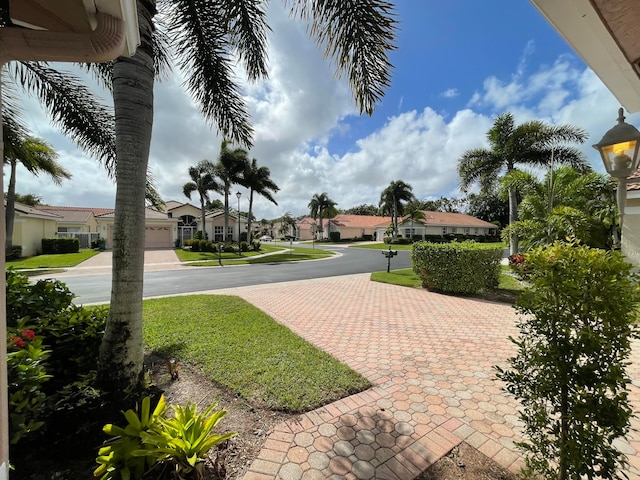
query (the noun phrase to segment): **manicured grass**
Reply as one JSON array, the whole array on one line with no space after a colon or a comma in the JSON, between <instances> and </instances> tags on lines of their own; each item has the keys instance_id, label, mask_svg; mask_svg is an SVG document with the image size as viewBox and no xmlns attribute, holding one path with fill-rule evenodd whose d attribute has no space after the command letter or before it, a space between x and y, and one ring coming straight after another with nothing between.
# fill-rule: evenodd
<instances>
[{"instance_id":1,"label":"manicured grass","mask_svg":"<svg viewBox=\"0 0 640 480\"><path fill-rule=\"evenodd\" d=\"M46 268L60 268L73 267L99 253L97 250L86 249L78 253L62 254L55 254L41 255L8 261L6 263L6 268L23 269Z\"/></svg>"},{"instance_id":2,"label":"manicured grass","mask_svg":"<svg viewBox=\"0 0 640 480\"><path fill-rule=\"evenodd\" d=\"M421 286L421 282L419 278L413 271L413 269L402 269L389 272L375 272L371 274L371 280L380 282L393 284L407 287L416 288ZM509 266L502 266L502 273L500 274L497 292L504 292L517 293L524 290L525 286L517 279L509 274Z\"/></svg>"},{"instance_id":3,"label":"manicured grass","mask_svg":"<svg viewBox=\"0 0 640 480\"><path fill-rule=\"evenodd\" d=\"M375 272L371 274L371 280L383 283L387 283L414 288L421 286L421 282L418 276L414 273L413 269L403 269L399 270L392 270L389 274L385 271L381 272Z\"/></svg>"},{"instance_id":4,"label":"manicured grass","mask_svg":"<svg viewBox=\"0 0 640 480\"><path fill-rule=\"evenodd\" d=\"M178 249L174 250L180 262L200 261L205 260L215 260L217 263L218 257L218 252L193 252L188 250ZM242 257L250 257L267 253L284 250L286 247L278 247L270 245L263 245L261 247L261 251L257 252L253 251L242 253ZM222 252L221 256L223 260L230 259L238 259L239 257L237 253L229 252Z\"/></svg>"},{"instance_id":5,"label":"manicured grass","mask_svg":"<svg viewBox=\"0 0 640 480\"><path fill-rule=\"evenodd\" d=\"M273 263L297 261L318 259L332 256L336 254L331 251L317 249L296 247L292 249L284 249L277 247L271 247L275 250L282 250L282 253L277 253L270 255L260 256L256 256L245 258L245 252L241 258L237 254L227 257L223 257L222 265L250 264L265 263ZM214 266L219 264L216 255L215 260L188 264L190 266Z\"/></svg>"},{"instance_id":6,"label":"manicured grass","mask_svg":"<svg viewBox=\"0 0 640 480\"><path fill-rule=\"evenodd\" d=\"M182 361L197 364L211 380L237 392L249 401L265 402L273 409L295 412L307 411L370 387L369 381L332 357L308 343L258 309L236 296L194 295L148 300L144 301L144 339L146 346L166 358L174 357Z\"/></svg>"}]
</instances>

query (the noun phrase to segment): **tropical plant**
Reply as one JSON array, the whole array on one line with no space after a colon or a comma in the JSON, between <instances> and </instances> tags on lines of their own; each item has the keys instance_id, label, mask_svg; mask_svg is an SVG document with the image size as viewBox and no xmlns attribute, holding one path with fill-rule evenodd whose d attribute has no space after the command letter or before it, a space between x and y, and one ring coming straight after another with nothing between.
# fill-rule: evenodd
<instances>
[{"instance_id":1,"label":"tropical plant","mask_svg":"<svg viewBox=\"0 0 640 480\"><path fill-rule=\"evenodd\" d=\"M358 215L375 216L379 215L379 209L376 205L370 204L369 205L365 204L361 204L354 207L347 209L341 211L341 213L349 215Z\"/></svg>"},{"instance_id":2,"label":"tropical plant","mask_svg":"<svg viewBox=\"0 0 640 480\"><path fill-rule=\"evenodd\" d=\"M234 184L239 184L244 186L244 180L243 175L245 171L249 167L248 152L241 148L229 149L230 144L227 140L223 140L221 144L219 157L215 167L215 175L222 181L221 192L224 197L224 224L223 241L227 241L227 237L229 222L229 196L231 192L231 186Z\"/></svg>"},{"instance_id":3,"label":"tropical plant","mask_svg":"<svg viewBox=\"0 0 640 480\"><path fill-rule=\"evenodd\" d=\"M144 444L151 446L137 451L133 455L147 456L151 455L158 461L169 465L177 478L190 478L194 473L199 480L204 478L205 456L213 448L238 434L234 432L219 434L212 432L226 414L225 410L215 410L216 404L210 405L204 412L197 414L197 404L188 404L184 407L179 405L171 406L175 414L170 418L160 418L161 429L155 431L143 432L142 437Z\"/></svg>"},{"instance_id":4,"label":"tropical plant","mask_svg":"<svg viewBox=\"0 0 640 480\"><path fill-rule=\"evenodd\" d=\"M498 377L506 383L506 389L521 402L520 417L524 425L525 441L515 444L525 452L527 469L543 474L544 478L570 479L591 478L617 479L628 477L622 472L627 460L615 440L622 438L629 432L633 410L629 400L630 380L626 371L631 350L631 339L638 338L637 313L639 287L630 265L616 252L594 249L571 242L557 242L550 246L533 250L526 255L527 280L531 287L520 294L515 307L521 315L518 326L521 335L511 340L517 348L517 354L509 359L509 369L497 367Z\"/></svg>"},{"instance_id":5,"label":"tropical plant","mask_svg":"<svg viewBox=\"0 0 640 480\"><path fill-rule=\"evenodd\" d=\"M564 166L549 170L544 179L538 180L534 175L521 171L513 171L503 177L502 188L507 190L515 185L523 195L519 208L519 220L513 223L503 230L502 235L505 241L515 234L520 238L523 246L528 249L551 244L555 241L572 237L589 246L603 248L611 241L609 234L610 226L605 224L597 214L606 206L607 199L615 205L615 200L608 193L608 182L604 175L590 171L583 173L569 166Z\"/></svg>"},{"instance_id":6,"label":"tropical plant","mask_svg":"<svg viewBox=\"0 0 640 480\"><path fill-rule=\"evenodd\" d=\"M35 207L42 204L43 201L41 196L31 193L23 194L15 193L15 199L16 203L21 203L21 204ZM5 196L6 199L6 193Z\"/></svg>"},{"instance_id":7,"label":"tropical plant","mask_svg":"<svg viewBox=\"0 0 640 480\"><path fill-rule=\"evenodd\" d=\"M319 219L319 231L322 239L324 237L323 218L329 218L333 216L337 213L336 205L338 204L328 197L327 192L322 192L324 193L314 195L308 205L310 211L310 215L314 220Z\"/></svg>"},{"instance_id":8,"label":"tropical plant","mask_svg":"<svg viewBox=\"0 0 640 480\"><path fill-rule=\"evenodd\" d=\"M221 192L221 186L216 182L215 171L215 167L209 160L203 159L196 165L189 168L189 174L191 181L183 185L183 192L186 197L191 199L191 194L197 191L200 198L202 222L202 231L206 233L206 225L205 221L206 217L205 206L205 202L209 202L209 191Z\"/></svg>"},{"instance_id":9,"label":"tropical plant","mask_svg":"<svg viewBox=\"0 0 640 480\"><path fill-rule=\"evenodd\" d=\"M124 413L127 424L124 428L111 424L104 425L103 431L108 435L114 437L99 449L96 461L99 465L93 472L94 476L104 480L141 480L143 476L157 461L156 456L146 451L146 435L159 432L161 428L161 421L164 417L166 412L166 403L163 394L152 412L151 409L151 399L147 396L142 400L139 414L131 408Z\"/></svg>"},{"instance_id":10,"label":"tropical plant","mask_svg":"<svg viewBox=\"0 0 640 480\"><path fill-rule=\"evenodd\" d=\"M388 187L385 188L381 194L379 205L384 213L388 213L392 216L393 236L398 236L398 216L404 214L404 203L412 202L415 198L412 192L412 187L403 181L399 180L400 181L391 181Z\"/></svg>"},{"instance_id":11,"label":"tropical plant","mask_svg":"<svg viewBox=\"0 0 640 480\"><path fill-rule=\"evenodd\" d=\"M243 185L249 189L249 206L247 231L249 236L248 241L251 245L252 239L252 222L253 216L252 209L253 205L254 193L262 196L277 206L277 203L272 194L280 190L270 177L270 171L268 167L264 166L257 167L257 159L253 158L251 162L246 164L243 176Z\"/></svg>"},{"instance_id":12,"label":"tropical plant","mask_svg":"<svg viewBox=\"0 0 640 480\"><path fill-rule=\"evenodd\" d=\"M134 57L116 59L111 72L116 123L116 169L117 187L115 208L112 289L110 318L100 351L99 380L104 387L112 391L120 391L140 385L142 370L142 304L144 229L144 198L140 194L144 189L153 119L153 86L160 50L152 40L156 2L149 0L136 0L141 43ZM167 22L170 35L176 46L176 60L186 78L185 85L206 119L216 125L224 137L250 147L252 133L245 104L234 78L237 60L241 60L250 81L266 77L266 4L247 0L226 0L215 4L160 0L157 5ZM367 2L344 1L329 4L294 0L290 13L310 22L310 34L320 43L326 46L326 53L337 60L338 73L347 73L356 101L362 112L371 113L388 85L390 68L387 52L393 48L395 26L392 5L382 0Z\"/></svg>"},{"instance_id":13,"label":"tropical plant","mask_svg":"<svg viewBox=\"0 0 640 480\"><path fill-rule=\"evenodd\" d=\"M415 222L424 222L426 219L424 211L421 208L421 203L417 201L413 201L408 203L404 209L405 217L404 222L410 221L411 233L410 238L413 238L414 234L414 228Z\"/></svg>"},{"instance_id":14,"label":"tropical plant","mask_svg":"<svg viewBox=\"0 0 640 480\"><path fill-rule=\"evenodd\" d=\"M295 237L296 233L296 221L288 211L280 218L280 228L278 232L282 238L291 237Z\"/></svg>"},{"instance_id":15,"label":"tropical plant","mask_svg":"<svg viewBox=\"0 0 640 480\"><path fill-rule=\"evenodd\" d=\"M491 190L502 172L510 173L520 166L548 167L560 164L570 165L580 170L586 169L587 163L584 156L578 149L565 144L570 143L581 143L588 137L582 129L569 125L549 125L541 121L531 121L516 125L512 113L506 112L497 116L492 127L487 133L489 148L478 148L466 151L458 161L458 171L461 189L466 192L473 184L479 183L481 188ZM509 224L518 220L518 211L517 188L510 188L508 192L509 206ZM510 237L510 253L515 254L518 250L518 237L514 232Z\"/></svg>"},{"instance_id":16,"label":"tropical plant","mask_svg":"<svg viewBox=\"0 0 640 480\"><path fill-rule=\"evenodd\" d=\"M16 191L16 173L18 162L28 171L36 176L42 173L46 173L56 185L61 184L62 180L71 178L71 174L57 162L58 155L48 143L41 139L27 135L25 131L12 122L3 127L4 146L4 163L9 165L10 172L6 198L6 208L5 215L6 229L5 250L7 254L11 253L15 213Z\"/></svg>"}]
</instances>

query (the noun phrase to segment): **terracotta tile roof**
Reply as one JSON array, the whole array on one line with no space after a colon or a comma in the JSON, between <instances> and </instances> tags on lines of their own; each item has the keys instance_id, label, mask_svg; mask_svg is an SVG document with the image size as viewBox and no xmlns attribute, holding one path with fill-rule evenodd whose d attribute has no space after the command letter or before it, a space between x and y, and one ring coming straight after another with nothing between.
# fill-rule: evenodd
<instances>
[{"instance_id":1,"label":"terracotta tile roof","mask_svg":"<svg viewBox=\"0 0 640 480\"><path fill-rule=\"evenodd\" d=\"M339 214L332 218L331 222L339 226L358 228L372 228L383 224L388 225L391 221L391 217L356 215Z\"/></svg>"},{"instance_id":2,"label":"terracotta tile roof","mask_svg":"<svg viewBox=\"0 0 640 480\"><path fill-rule=\"evenodd\" d=\"M63 223L77 223L85 224L93 214L91 210L78 210L64 209L46 208L45 211L52 213L61 217L60 222Z\"/></svg>"},{"instance_id":3,"label":"terracotta tile roof","mask_svg":"<svg viewBox=\"0 0 640 480\"><path fill-rule=\"evenodd\" d=\"M639 169L634 172L628 177L628 181L626 187L627 191L636 191L640 190L640 169Z\"/></svg>"},{"instance_id":4,"label":"terracotta tile roof","mask_svg":"<svg viewBox=\"0 0 640 480\"><path fill-rule=\"evenodd\" d=\"M185 203L173 200L168 200L170 201L165 202L165 211L169 212L170 211L177 208L184 206L190 206L199 210L199 207L197 207L187 202L185 202Z\"/></svg>"},{"instance_id":5,"label":"terracotta tile roof","mask_svg":"<svg viewBox=\"0 0 640 480\"><path fill-rule=\"evenodd\" d=\"M145 219L160 220L166 220L170 218L167 213L163 212L150 208L145 208ZM116 212L112 210L107 213L97 216L100 218L114 218Z\"/></svg>"},{"instance_id":6,"label":"terracotta tile roof","mask_svg":"<svg viewBox=\"0 0 640 480\"><path fill-rule=\"evenodd\" d=\"M484 221L472 216L459 213L441 212L423 211L426 219L425 223L428 225L451 226L460 227L470 227L497 228L494 224ZM403 221L408 217L403 217L401 221Z\"/></svg>"},{"instance_id":7,"label":"terracotta tile roof","mask_svg":"<svg viewBox=\"0 0 640 480\"><path fill-rule=\"evenodd\" d=\"M59 215L55 214L55 213L42 210L43 209L33 207L16 202L14 208L17 213L28 216L32 216L47 217L53 219L60 219ZM5 204L6 206L6 199Z\"/></svg>"},{"instance_id":8,"label":"terracotta tile roof","mask_svg":"<svg viewBox=\"0 0 640 480\"><path fill-rule=\"evenodd\" d=\"M92 212L94 216L98 216L114 212L114 208L102 208L80 207L54 206L46 205L39 205L37 208L40 210L52 211L56 211L60 212L65 211Z\"/></svg>"}]
</instances>

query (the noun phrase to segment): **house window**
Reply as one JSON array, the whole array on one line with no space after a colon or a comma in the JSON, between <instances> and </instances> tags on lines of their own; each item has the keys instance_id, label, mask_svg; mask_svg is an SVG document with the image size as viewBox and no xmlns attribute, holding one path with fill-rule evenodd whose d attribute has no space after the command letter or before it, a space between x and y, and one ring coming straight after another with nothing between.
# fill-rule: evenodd
<instances>
[{"instance_id":1,"label":"house window","mask_svg":"<svg viewBox=\"0 0 640 480\"><path fill-rule=\"evenodd\" d=\"M412 238L412 237L415 233L415 229L412 229L408 228L410 229L405 229L405 238Z\"/></svg>"},{"instance_id":2,"label":"house window","mask_svg":"<svg viewBox=\"0 0 640 480\"><path fill-rule=\"evenodd\" d=\"M234 230L237 231L237 227L235 230L233 226L228 226L227 235L227 239L232 241L236 241L236 239L234 237Z\"/></svg>"},{"instance_id":3,"label":"house window","mask_svg":"<svg viewBox=\"0 0 640 480\"><path fill-rule=\"evenodd\" d=\"M447 227L442 227L442 234L444 234L442 235L447 234Z\"/></svg>"},{"instance_id":4,"label":"house window","mask_svg":"<svg viewBox=\"0 0 640 480\"><path fill-rule=\"evenodd\" d=\"M477 228L475 228L475 235L478 235L479 233L479 229Z\"/></svg>"},{"instance_id":5,"label":"house window","mask_svg":"<svg viewBox=\"0 0 640 480\"><path fill-rule=\"evenodd\" d=\"M456 234L457 232L457 227L452 227L451 229L451 233Z\"/></svg>"},{"instance_id":6,"label":"house window","mask_svg":"<svg viewBox=\"0 0 640 480\"><path fill-rule=\"evenodd\" d=\"M465 228L464 231L464 233L468 235L469 233L470 235L470 228Z\"/></svg>"},{"instance_id":7,"label":"house window","mask_svg":"<svg viewBox=\"0 0 640 480\"><path fill-rule=\"evenodd\" d=\"M222 226L214 226L214 240L215 242L219 242L223 241L223 237L224 227Z\"/></svg>"}]
</instances>

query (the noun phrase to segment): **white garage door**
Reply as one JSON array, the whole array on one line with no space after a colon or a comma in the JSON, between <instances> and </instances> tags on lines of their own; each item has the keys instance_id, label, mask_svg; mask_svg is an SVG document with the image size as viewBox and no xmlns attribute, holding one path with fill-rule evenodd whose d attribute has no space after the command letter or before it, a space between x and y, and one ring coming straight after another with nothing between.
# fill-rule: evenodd
<instances>
[{"instance_id":1,"label":"white garage door","mask_svg":"<svg viewBox=\"0 0 640 480\"><path fill-rule=\"evenodd\" d=\"M145 249L160 248L169 248L172 246L171 233L171 226L163 225L151 225L145 227Z\"/></svg>"}]
</instances>

